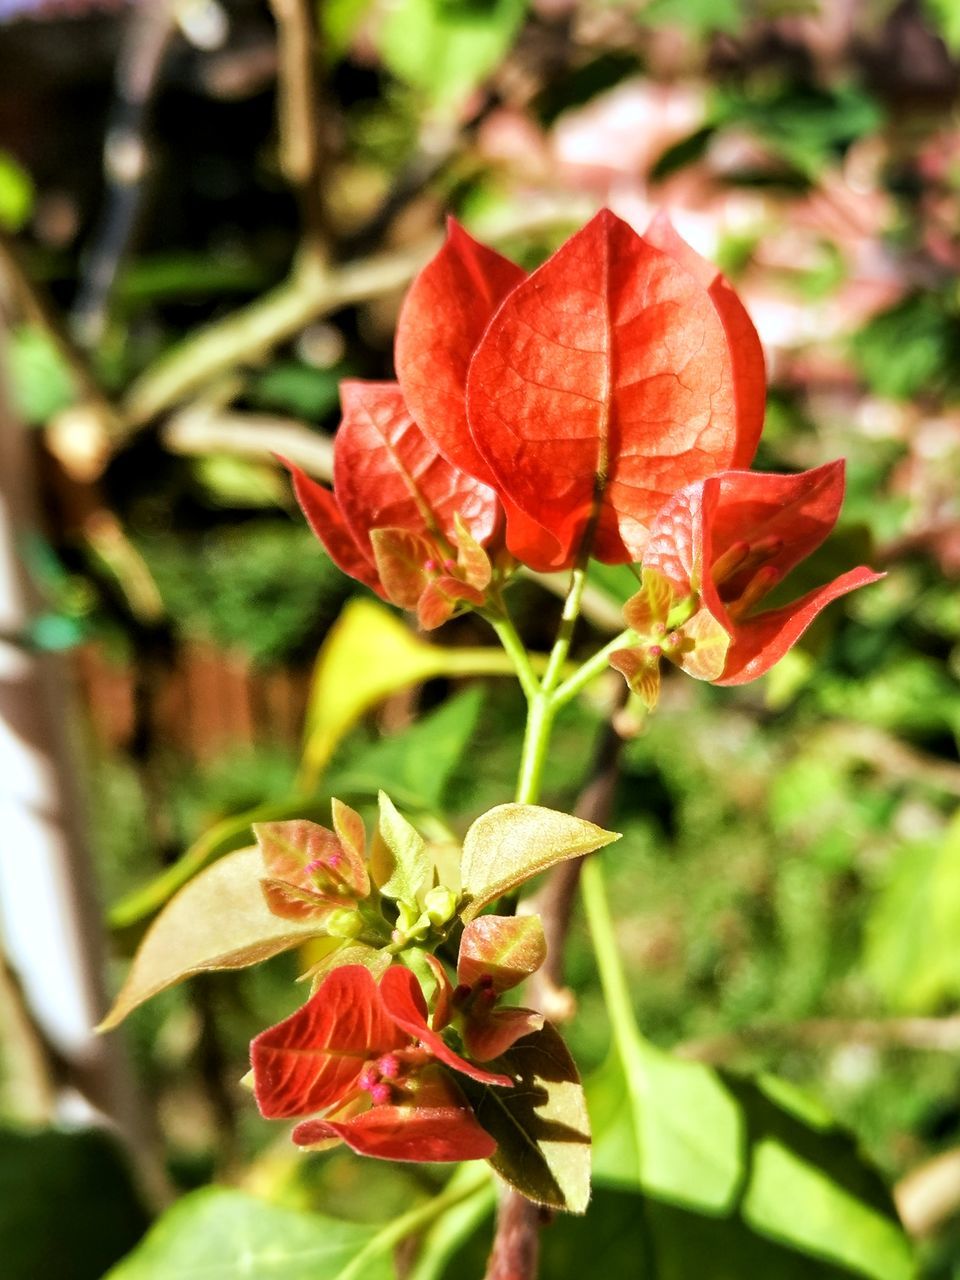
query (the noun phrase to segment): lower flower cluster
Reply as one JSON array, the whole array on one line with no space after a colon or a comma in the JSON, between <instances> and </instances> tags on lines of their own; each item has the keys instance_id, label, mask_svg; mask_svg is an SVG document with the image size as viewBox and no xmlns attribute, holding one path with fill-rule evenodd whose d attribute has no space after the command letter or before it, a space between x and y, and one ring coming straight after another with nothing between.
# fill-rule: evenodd
<instances>
[{"instance_id":1,"label":"lower flower cluster","mask_svg":"<svg viewBox=\"0 0 960 1280\"><path fill-rule=\"evenodd\" d=\"M251 1046L254 1092L262 1115L274 1119L310 1117L294 1127L293 1142L312 1148L341 1140L359 1154L393 1160L437 1162L489 1158L497 1148L496 1140L481 1126L457 1079L462 1076L491 1089L510 1090L516 1083L510 1074L477 1065L504 1053L519 1040L542 1029L543 1017L529 1010L496 1007L501 993L524 979L543 959L542 931L537 920L487 916L468 925L463 935L457 985L454 989L437 957L425 956L435 989L432 1017L418 977L401 963L388 966L378 981L365 965L342 964L328 973L303 1008L255 1038ZM506 951L526 957L518 964L498 963ZM449 1043L455 1037L466 1047L467 1058Z\"/></svg>"}]
</instances>

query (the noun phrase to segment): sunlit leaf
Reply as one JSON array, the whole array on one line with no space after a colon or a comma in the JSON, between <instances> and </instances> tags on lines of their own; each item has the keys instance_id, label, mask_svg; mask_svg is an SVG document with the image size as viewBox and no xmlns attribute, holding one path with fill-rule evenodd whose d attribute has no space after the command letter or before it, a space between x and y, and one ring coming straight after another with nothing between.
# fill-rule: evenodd
<instances>
[{"instance_id":1,"label":"sunlit leaf","mask_svg":"<svg viewBox=\"0 0 960 1280\"><path fill-rule=\"evenodd\" d=\"M535 805L505 804L490 810L472 824L464 839L461 867L461 887L468 900L460 913L465 922L473 919L484 906L556 863L592 852L609 844L621 837L579 818Z\"/></svg>"},{"instance_id":2,"label":"sunlit leaf","mask_svg":"<svg viewBox=\"0 0 960 1280\"><path fill-rule=\"evenodd\" d=\"M514 674L509 659L499 650L475 648L450 649L424 642L384 607L370 600L356 599L347 605L318 655L308 705L304 753L304 772L314 779L329 760L340 741L364 713L394 691L439 675Z\"/></svg>"},{"instance_id":3,"label":"sunlit leaf","mask_svg":"<svg viewBox=\"0 0 960 1280\"><path fill-rule=\"evenodd\" d=\"M493 1064L517 1079L512 1089L485 1088L468 1079L461 1082L482 1126L498 1141L498 1149L489 1161L499 1175L533 1201L573 1213L584 1213L590 1196L590 1129L584 1097L576 1067L561 1037L548 1022L541 1030L518 1041Z\"/></svg>"},{"instance_id":4,"label":"sunlit leaf","mask_svg":"<svg viewBox=\"0 0 960 1280\"><path fill-rule=\"evenodd\" d=\"M802 1256L811 1277L851 1274L877 1280L909 1280L915 1274L912 1250L881 1179L861 1157L851 1139L829 1122L816 1123L809 1108L796 1107L778 1081L767 1087L723 1077L703 1065L681 1061L637 1039L625 1069L614 1056L587 1085L596 1146L594 1173L599 1183L640 1189L665 1204L663 1222L684 1233L685 1241L674 1240L672 1229L658 1230L659 1207L649 1215L654 1228L650 1247L669 1275L685 1274L672 1259L701 1262L705 1278L735 1276L724 1265L764 1258L770 1241ZM710 1243L719 1250L730 1249L730 1259L710 1258ZM846 1269L815 1268L814 1258ZM712 1227L694 1214L725 1223Z\"/></svg>"},{"instance_id":5,"label":"sunlit leaf","mask_svg":"<svg viewBox=\"0 0 960 1280\"><path fill-rule=\"evenodd\" d=\"M286 920L270 912L260 888L263 865L259 849L251 848L228 855L190 881L165 907L143 939L121 990L100 1030L111 1029L148 998L188 977L204 971L246 967L295 946L318 931L315 923Z\"/></svg>"},{"instance_id":6,"label":"sunlit leaf","mask_svg":"<svg viewBox=\"0 0 960 1280\"><path fill-rule=\"evenodd\" d=\"M0 150L0 228L10 232L16 232L22 229L32 212L35 196L35 192L32 180L29 174L9 152Z\"/></svg>"},{"instance_id":7,"label":"sunlit leaf","mask_svg":"<svg viewBox=\"0 0 960 1280\"><path fill-rule=\"evenodd\" d=\"M501 61L512 43L526 11L526 0L493 0L481 5L465 0L406 0L403 4L393 8L382 25L377 37L380 52L385 64L392 73L424 93L432 105L440 109L452 110L459 106Z\"/></svg>"},{"instance_id":8,"label":"sunlit leaf","mask_svg":"<svg viewBox=\"0 0 960 1280\"><path fill-rule=\"evenodd\" d=\"M407 820L401 815L385 792L381 791L379 795L380 820L379 829L385 848L383 852L391 857L393 863L386 869L390 873L379 884L380 891L387 897L412 903L417 902L417 894L426 881L430 871L430 862L425 840Z\"/></svg>"},{"instance_id":9,"label":"sunlit leaf","mask_svg":"<svg viewBox=\"0 0 960 1280\"><path fill-rule=\"evenodd\" d=\"M111 928L119 930L127 928L155 913L171 896L207 865L223 855L249 844L251 828L255 823L306 817L324 821L329 815L330 802L327 796L305 798L302 794L296 793L276 801L263 804L216 823L198 837L175 863L145 885L119 901L109 910L108 919Z\"/></svg>"},{"instance_id":10,"label":"sunlit leaf","mask_svg":"<svg viewBox=\"0 0 960 1280\"><path fill-rule=\"evenodd\" d=\"M492 989L499 993L513 988L539 969L546 957L546 943L540 917L535 915L507 916L486 915L472 921L465 927L460 944L457 969L458 983L473 987L483 976L492 980Z\"/></svg>"},{"instance_id":11,"label":"sunlit leaf","mask_svg":"<svg viewBox=\"0 0 960 1280\"><path fill-rule=\"evenodd\" d=\"M870 976L893 1007L918 1012L933 1012L960 994L960 819L955 819L941 839L901 847L888 881L871 910L867 928L866 966Z\"/></svg>"},{"instance_id":12,"label":"sunlit leaf","mask_svg":"<svg viewBox=\"0 0 960 1280\"><path fill-rule=\"evenodd\" d=\"M394 1280L390 1242L381 1229L274 1206L238 1191L211 1187L185 1197L163 1215L132 1254L108 1274L107 1280L236 1280L246 1277L258 1280Z\"/></svg>"}]
</instances>

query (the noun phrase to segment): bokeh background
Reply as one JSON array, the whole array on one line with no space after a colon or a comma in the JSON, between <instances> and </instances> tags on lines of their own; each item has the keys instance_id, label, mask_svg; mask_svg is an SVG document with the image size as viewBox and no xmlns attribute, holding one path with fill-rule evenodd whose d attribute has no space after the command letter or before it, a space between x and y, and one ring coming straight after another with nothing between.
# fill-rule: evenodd
<instances>
[{"instance_id":1,"label":"bokeh background","mask_svg":"<svg viewBox=\"0 0 960 1280\"><path fill-rule=\"evenodd\" d=\"M0 708L8 716L0 861L6 955L0 1001L0 1247L5 1280L95 1280L136 1241L156 1203L219 1179L287 1204L374 1220L422 1193L430 1178L338 1157L302 1159L258 1116L241 1086L249 1037L298 1003L290 959L239 975L208 976L157 999L107 1044L86 1032L186 850L192 866L246 841L251 812L321 812L332 790L361 802L383 784L412 812L445 811L458 826L512 792L523 704L511 681L471 676L471 654L491 638L469 618L447 626L415 680L387 611L356 613L362 590L335 570L303 526L271 449L327 476L340 377L390 377L393 324L406 282L437 245L445 213L531 267L604 203L642 230L657 209L733 279L764 340L771 390L758 467L797 470L845 455L849 490L839 531L808 570L814 581L864 559L887 571L883 583L836 605L765 680L728 691L671 678L654 718L633 717L613 823L626 837L606 858L640 1026L657 1043L735 1070L766 1070L806 1092L846 1124L892 1188L929 1277L960 1276L960 760L960 9L953 0L622 0L329 0L317 6L319 100L298 98L298 47L259 0L144 0L139 4L0 0L0 307L4 316L0 560ZM598 685L558 728L545 802L568 805L617 692L614 676ZM608 1032L586 937L576 926L569 969L580 1010L567 1035L584 1070L603 1060ZM604 569L593 580L583 652L616 630L630 575ZM522 581L511 595L530 644L547 645L559 610L555 583ZM330 712L330 689L375 684L385 670L401 674L371 706ZM85 1124L103 1114L135 1143L124 1152ZM804 1262L796 1274L883 1277ZM346 605L357 632L330 632ZM697 1276L728 1275L714 1254ZM612 1253L612 1274L636 1274Z\"/></svg>"}]
</instances>

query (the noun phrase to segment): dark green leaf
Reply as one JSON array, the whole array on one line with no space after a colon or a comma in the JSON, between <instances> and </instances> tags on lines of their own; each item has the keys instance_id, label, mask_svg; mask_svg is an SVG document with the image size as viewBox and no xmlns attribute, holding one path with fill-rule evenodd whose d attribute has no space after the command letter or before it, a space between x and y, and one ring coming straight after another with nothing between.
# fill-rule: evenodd
<instances>
[{"instance_id":1,"label":"dark green leaf","mask_svg":"<svg viewBox=\"0 0 960 1280\"><path fill-rule=\"evenodd\" d=\"M133 1246L147 1226L147 1216L134 1189L128 1168L115 1142L101 1131L58 1132L51 1130L24 1132L0 1129L0 1272L5 1280L100 1280L105 1270Z\"/></svg>"},{"instance_id":2,"label":"dark green leaf","mask_svg":"<svg viewBox=\"0 0 960 1280\"><path fill-rule=\"evenodd\" d=\"M558 1032L548 1022L541 1030L518 1041L506 1054L488 1065L491 1070L505 1072L517 1080L512 1089L482 1086L464 1076L459 1080L473 1105L480 1123L498 1141L498 1148L490 1162L499 1175L529 1198L543 1204L577 1214L585 1212L590 1192L590 1129L583 1092L575 1064Z\"/></svg>"},{"instance_id":3,"label":"dark green leaf","mask_svg":"<svg viewBox=\"0 0 960 1280\"><path fill-rule=\"evenodd\" d=\"M447 781L460 760L474 732L483 700L483 690L477 685L455 696L400 735L383 738L351 759L349 766L334 773L329 785L334 793L343 787L354 793L374 793L385 788L397 802L408 808L435 811L440 809Z\"/></svg>"}]
</instances>

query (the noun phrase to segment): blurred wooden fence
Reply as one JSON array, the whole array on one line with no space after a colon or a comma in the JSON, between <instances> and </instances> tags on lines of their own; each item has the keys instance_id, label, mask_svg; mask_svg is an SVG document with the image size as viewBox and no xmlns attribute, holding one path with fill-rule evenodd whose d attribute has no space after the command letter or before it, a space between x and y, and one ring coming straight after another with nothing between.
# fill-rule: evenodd
<instances>
[{"instance_id":1,"label":"blurred wooden fence","mask_svg":"<svg viewBox=\"0 0 960 1280\"><path fill-rule=\"evenodd\" d=\"M310 678L310 668L262 668L212 645L193 641L180 645L171 664L150 664L147 670L133 662L120 663L107 656L97 644L87 644L75 650L74 667L79 696L90 717L97 739L110 749L127 749L145 729L152 744L173 748L199 760L212 758L227 747L241 747L264 743L296 744L300 739Z\"/></svg>"}]
</instances>

